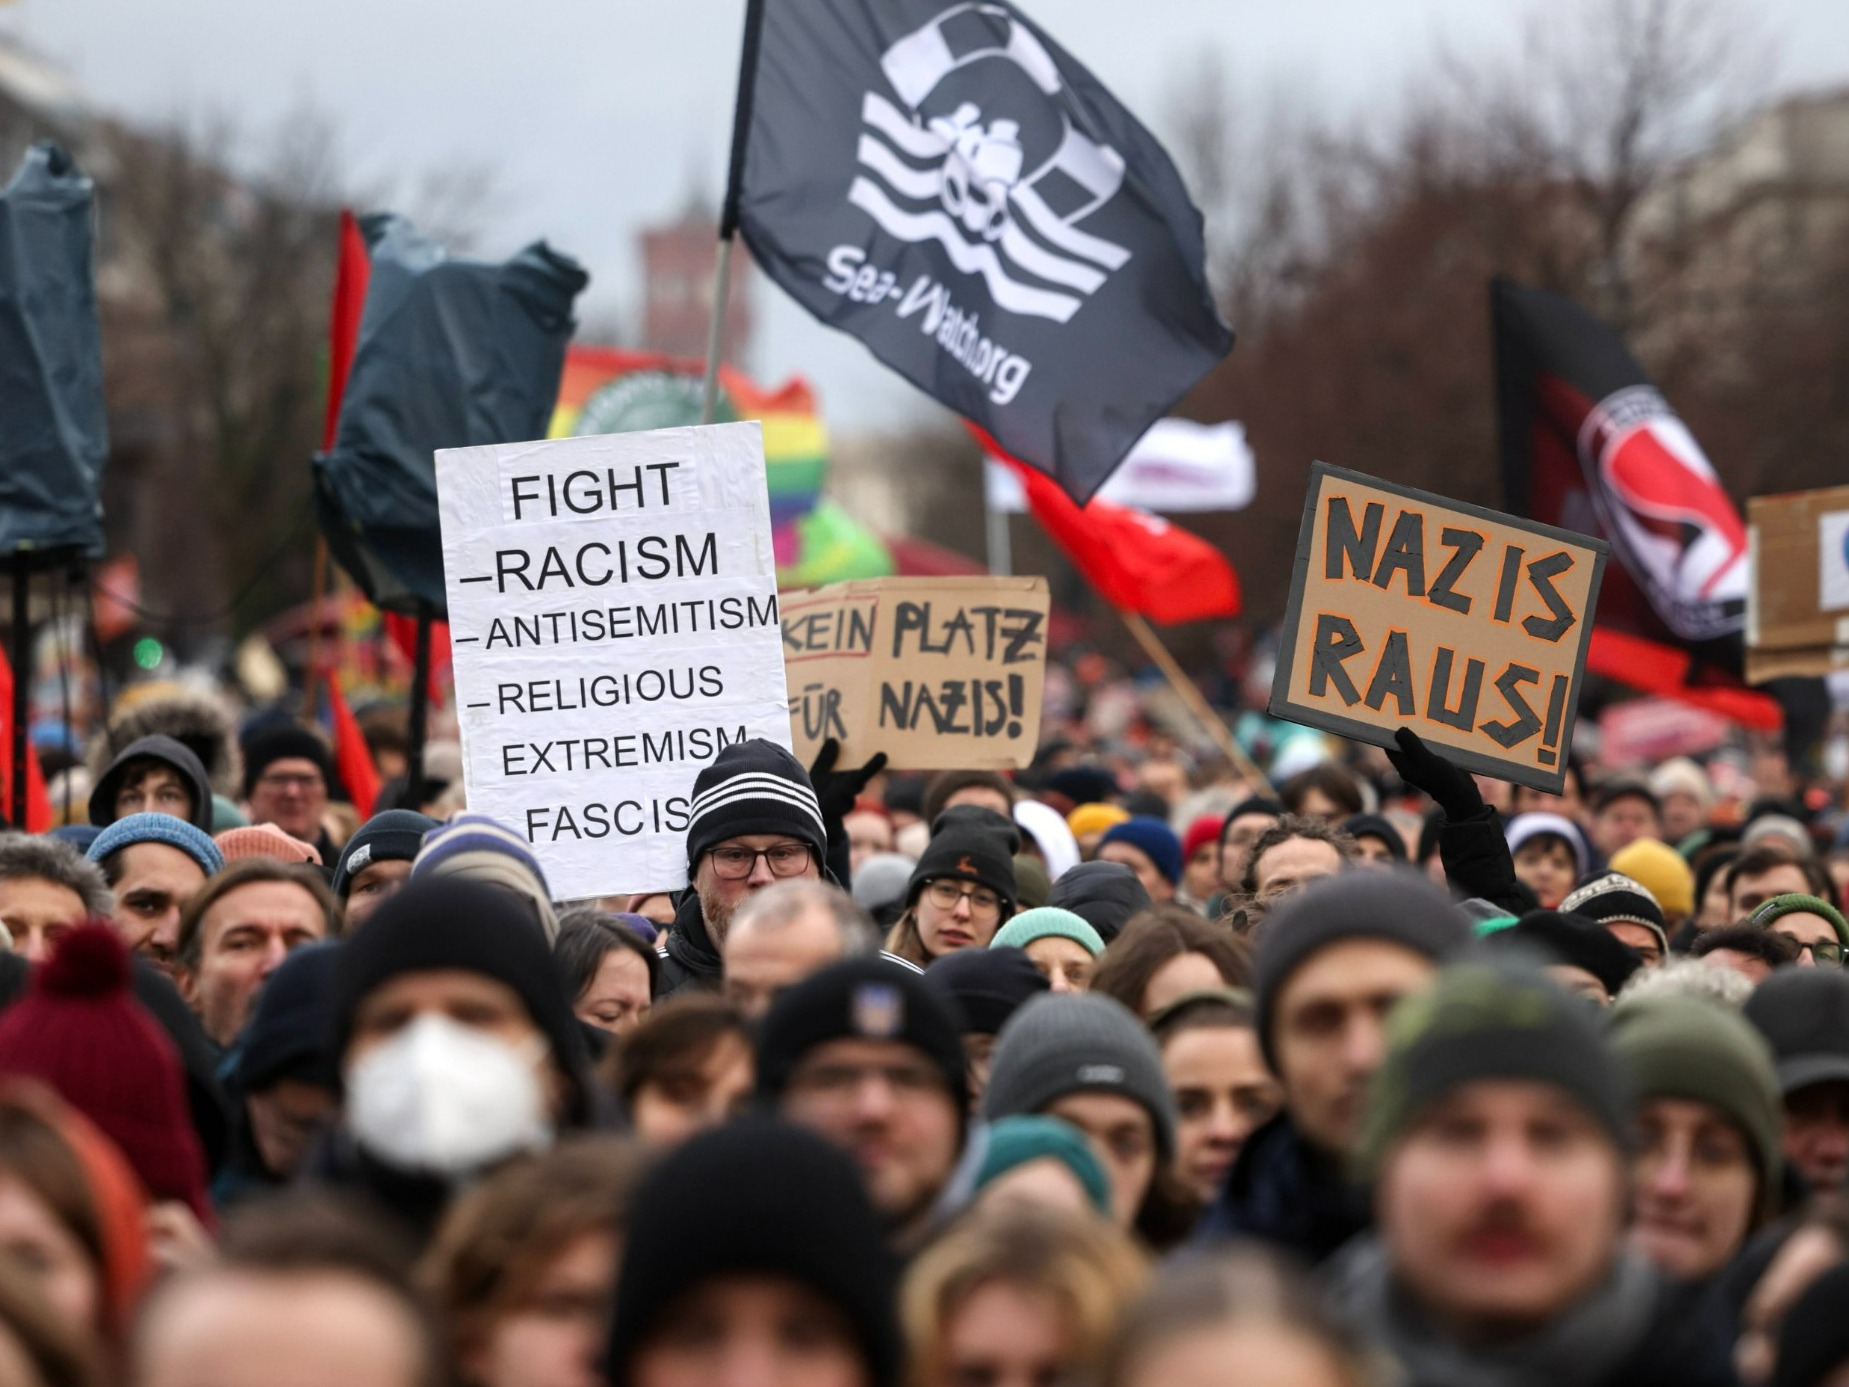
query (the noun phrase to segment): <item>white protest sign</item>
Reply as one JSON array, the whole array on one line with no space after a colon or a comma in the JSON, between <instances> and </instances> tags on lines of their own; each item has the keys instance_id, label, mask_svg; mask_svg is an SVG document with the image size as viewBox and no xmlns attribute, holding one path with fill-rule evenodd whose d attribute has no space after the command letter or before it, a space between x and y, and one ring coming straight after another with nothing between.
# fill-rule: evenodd
<instances>
[{"instance_id":1,"label":"white protest sign","mask_svg":"<svg viewBox=\"0 0 1849 1387\"><path fill-rule=\"evenodd\" d=\"M1817 516L1819 535L1819 611L1824 612L1839 611L1849 607L1849 511L1835 510Z\"/></svg>"},{"instance_id":2,"label":"white protest sign","mask_svg":"<svg viewBox=\"0 0 1849 1387\"><path fill-rule=\"evenodd\" d=\"M694 778L724 746L756 736L789 746L790 729L761 426L748 422L438 451L436 465L455 680L469 808L489 815L530 842L557 899L674 888L685 884L685 836Z\"/></svg>"}]
</instances>

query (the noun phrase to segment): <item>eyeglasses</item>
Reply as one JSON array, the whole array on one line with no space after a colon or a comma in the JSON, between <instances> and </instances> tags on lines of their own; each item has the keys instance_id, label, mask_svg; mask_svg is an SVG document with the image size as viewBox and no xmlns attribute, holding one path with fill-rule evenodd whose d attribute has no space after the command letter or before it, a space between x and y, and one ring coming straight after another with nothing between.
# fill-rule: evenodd
<instances>
[{"instance_id":1,"label":"eyeglasses","mask_svg":"<svg viewBox=\"0 0 1849 1387\"><path fill-rule=\"evenodd\" d=\"M1840 966L1844 963L1845 948L1840 942L1830 941L1806 941L1798 944L1799 953L1808 950L1817 964Z\"/></svg>"},{"instance_id":2,"label":"eyeglasses","mask_svg":"<svg viewBox=\"0 0 1849 1387\"><path fill-rule=\"evenodd\" d=\"M811 863L811 850L806 844L782 843L760 851L738 846L720 846L709 851L708 856L716 876L725 880L741 880L751 874L759 857L766 861L773 876L783 878L800 876Z\"/></svg>"},{"instance_id":3,"label":"eyeglasses","mask_svg":"<svg viewBox=\"0 0 1849 1387\"><path fill-rule=\"evenodd\" d=\"M960 900L967 899L973 917L991 917L999 914L1001 902L995 893L983 887L965 887L952 880L940 879L927 883L926 892L933 904L944 910L954 910Z\"/></svg>"},{"instance_id":4,"label":"eyeglasses","mask_svg":"<svg viewBox=\"0 0 1849 1387\"><path fill-rule=\"evenodd\" d=\"M280 773L265 773L258 778L257 785L274 790L284 790L295 789L307 792L325 788L325 781L321 775L309 773L296 774Z\"/></svg>"}]
</instances>

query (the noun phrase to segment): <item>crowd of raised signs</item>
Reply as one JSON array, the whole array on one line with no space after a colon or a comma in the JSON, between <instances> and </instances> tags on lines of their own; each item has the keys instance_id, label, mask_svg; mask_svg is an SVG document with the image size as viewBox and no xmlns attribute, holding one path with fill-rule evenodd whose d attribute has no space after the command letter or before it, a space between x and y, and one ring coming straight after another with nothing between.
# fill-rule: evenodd
<instances>
[{"instance_id":1,"label":"crowd of raised signs","mask_svg":"<svg viewBox=\"0 0 1849 1387\"><path fill-rule=\"evenodd\" d=\"M1841 908L1849 839L1838 786L1802 779L1775 752L1732 747L1618 773L1574 763L1558 796L1469 775L1407 731L1393 751L1294 739L1261 784L1189 752L1133 710L1110 723L1053 717L1036 763L1014 774L804 765L768 741L729 744L692 780L684 892L557 902L528 842L466 806L453 748L433 747L418 807L354 813L318 730L173 687L132 690L85 746L45 747L59 826L0 841L0 1385L27 1387L1447 1387L1849 1383L1849 928ZM402 739L372 727L381 772L403 770Z\"/></svg>"}]
</instances>

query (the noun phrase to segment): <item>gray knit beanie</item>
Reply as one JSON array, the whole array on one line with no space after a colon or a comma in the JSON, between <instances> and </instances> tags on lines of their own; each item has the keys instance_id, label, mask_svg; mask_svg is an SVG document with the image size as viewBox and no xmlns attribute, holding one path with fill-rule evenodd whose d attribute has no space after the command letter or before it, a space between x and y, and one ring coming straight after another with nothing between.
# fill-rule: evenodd
<instances>
[{"instance_id":1,"label":"gray knit beanie","mask_svg":"<svg viewBox=\"0 0 1849 1387\"><path fill-rule=\"evenodd\" d=\"M1257 1033L1264 1056L1275 1072L1276 1062L1270 1028L1278 995L1287 977L1322 948L1352 939L1367 938L1396 943L1441 963L1462 952L1471 944L1472 933L1463 916L1441 889L1409 871L1352 872L1316 881L1278 907L1265 923L1254 961L1252 982Z\"/></svg>"},{"instance_id":2,"label":"gray knit beanie","mask_svg":"<svg viewBox=\"0 0 1849 1387\"><path fill-rule=\"evenodd\" d=\"M981 1112L987 1120L1045 1112L1048 1105L1068 1094L1083 1092L1117 1093L1140 1104L1151 1114L1160 1155L1165 1161L1174 1153L1176 1116L1158 1048L1149 1032L1127 1008L1103 994L1065 994L1037 996L1018 1009L999 1032Z\"/></svg>"}]
</instances>

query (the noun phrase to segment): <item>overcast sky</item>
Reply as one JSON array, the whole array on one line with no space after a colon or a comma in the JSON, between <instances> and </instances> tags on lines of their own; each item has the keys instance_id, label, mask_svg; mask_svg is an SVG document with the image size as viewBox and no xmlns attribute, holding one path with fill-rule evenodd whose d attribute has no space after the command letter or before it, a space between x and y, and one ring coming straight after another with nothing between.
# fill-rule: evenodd
<instances>
[{"instance_id":1,"label":"overcast sky","mask_svg":"<svg viewBox=\"0 0 1849 1387\"><path fill-rule=\"evenodd\" d=\"M253 127L272 125L307 103L334 116L357 184L406 183L457 163L491 168L500 193L485 249L498 254L542 235L583 261L594 277L583 306L592 319L628 313L637 295L636 229L676 213L695 190L716 197L726 154L744 0L162 0L17 0L0 8L0 32L14 32L68 68L100 103L126 117L165 117L181 111L226 110ZM1206 52L1219 56L1237 87L1260 98L1282 89L1344 114L1390 107L1440 44L1466 57L1508 47L1532 5L1515 0L1028 0L1023 6L1161 136L1176 86ZM841 335L817 325L767 282L759 281L760 337L748 365L769 381L800 370L817 385L835 428L896 425L918 413L918 394ZM1849 0L1742 0L1762 17L1781 89L1849 81Z\"/></svg>"}]
</instances>

